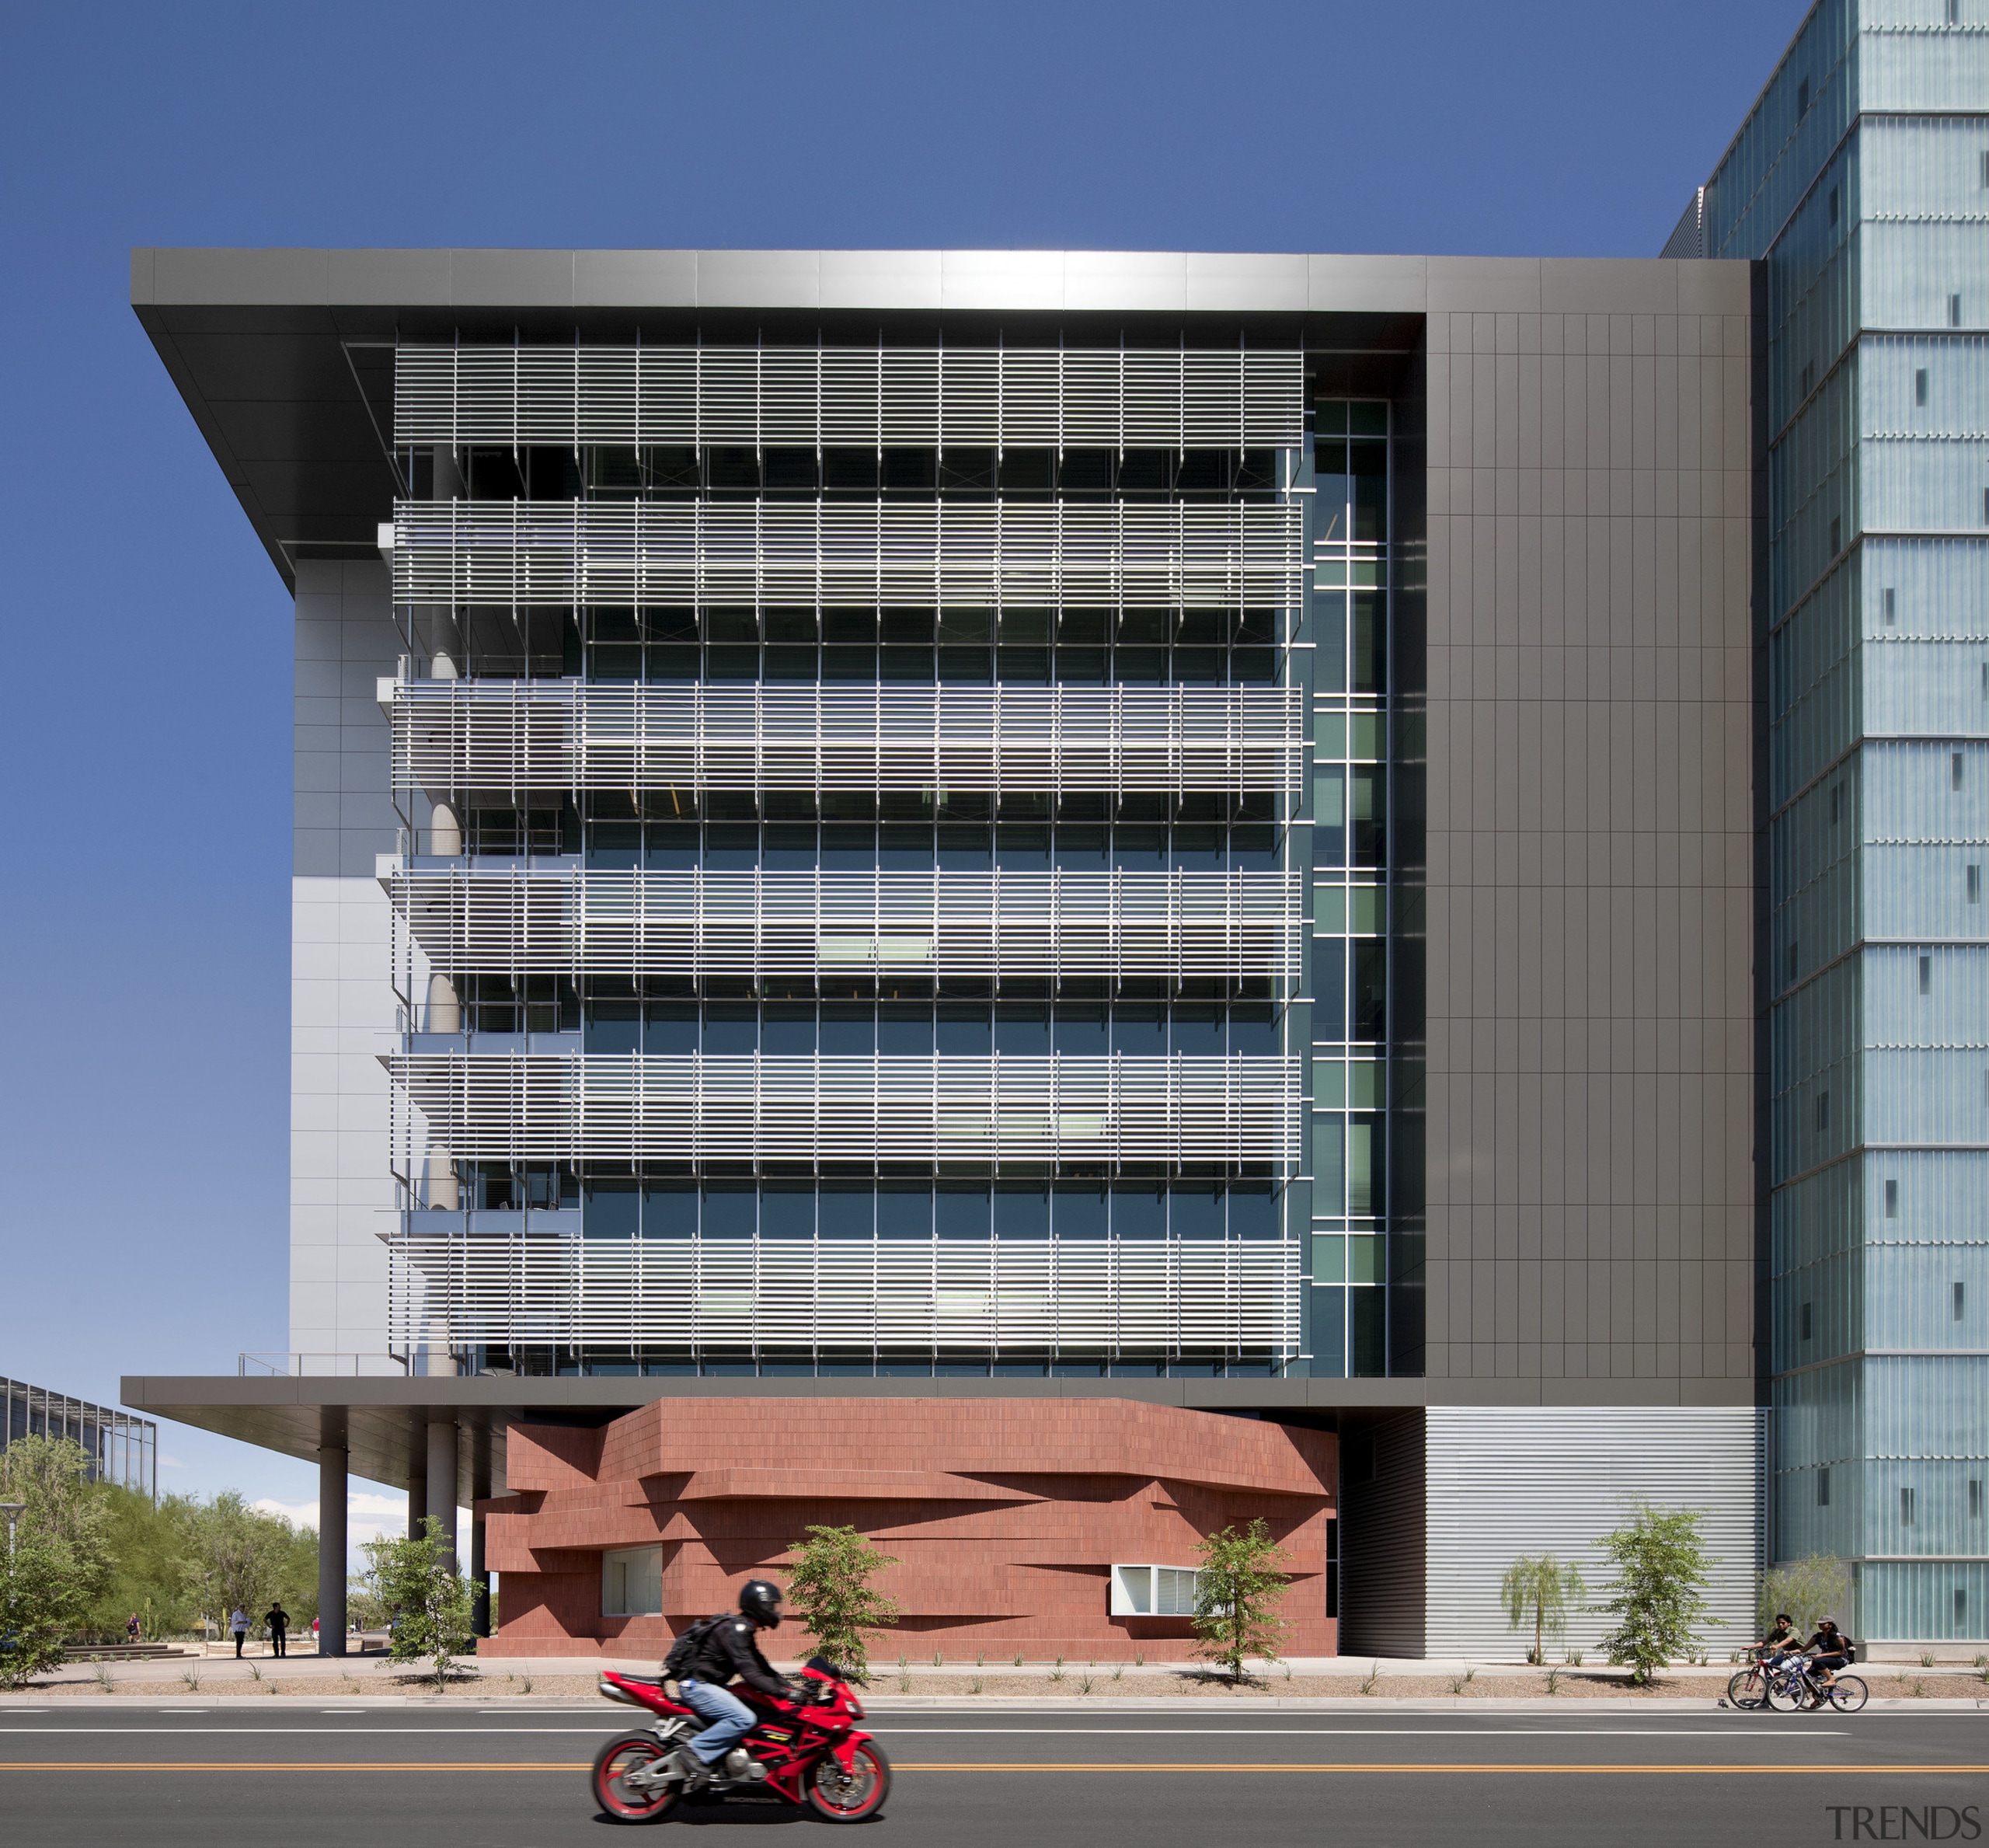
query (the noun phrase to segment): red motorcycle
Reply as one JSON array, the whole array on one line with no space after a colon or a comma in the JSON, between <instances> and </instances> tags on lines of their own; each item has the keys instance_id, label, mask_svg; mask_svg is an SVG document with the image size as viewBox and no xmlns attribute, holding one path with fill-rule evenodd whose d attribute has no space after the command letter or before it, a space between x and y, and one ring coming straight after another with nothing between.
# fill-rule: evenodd
<instances>
[{"instance_id":1,"label":"red motorcycle","mask_svg":"<svg viewBox=\"0 0 1989 1848\"><path fill-rule=\"evenodd\" d=\"M892 1773L887 1754L870 1735L853 1728L865 1711L835 1665L817 1655L802 1672L810 1690L798 1702L784 1702L743 1686L730 1689L756 1713L755 1724L710 1770L699 1793L713 1795L765 1788L835 1823L862 1822L880 1813L890 1791ZM597 1690L607 1699L648 1709L659 1717L652 1725L618 1735L602 1747L592 1770L591 1790L601 1809L613 1820L629 1823L661 1822L673 1812L684 1795L681 1771L673 1762L678 1747L707 1724L688 1707L671 1698L664 1679L603 1672Z\"/></svg>"}]
</instances>

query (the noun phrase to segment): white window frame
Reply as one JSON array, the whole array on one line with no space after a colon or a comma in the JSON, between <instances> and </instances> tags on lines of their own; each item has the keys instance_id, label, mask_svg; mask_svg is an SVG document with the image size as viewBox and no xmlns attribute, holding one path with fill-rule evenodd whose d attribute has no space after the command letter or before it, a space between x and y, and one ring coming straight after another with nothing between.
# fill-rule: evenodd
<instances>
[{"instance_id":1,"label":"white window frame","mask_svg":"<svg viewBox=\"0 0 1989 1848\"><path fill-rule=\"evenodd\" d=\"M662 1613L661 1586L662 1549L659 1544L644 1546L604 1550L601 1557L601 1608L603 1616L618 1617L661 1616ZM622 1606L643 1606L647 1608L617 1608Z\"/></svg>"},{"instance_id":2,"label":"white window frame","mask_svg":"<svg viewBox=\"0 0 1989 1848\"><path fill-rule=\"evenodd\" d=\"M1109 1614L1113 1616L1157 1617L1180 1620L1193 1616L1197 1596L1199 1574L1197 1568L1145 1564L1113 1564L1109 1571Z\"/></svg>"}]
</instances>

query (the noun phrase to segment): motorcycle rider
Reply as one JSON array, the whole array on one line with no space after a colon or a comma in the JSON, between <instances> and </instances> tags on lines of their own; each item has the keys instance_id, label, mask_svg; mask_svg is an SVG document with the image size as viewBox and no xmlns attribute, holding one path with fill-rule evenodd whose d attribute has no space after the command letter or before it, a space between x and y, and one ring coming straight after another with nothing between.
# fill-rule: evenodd
<instances>
[{"instance_id":1,"label":"motorcycle rider","mask_svg":"<svg viewBox=\"0 0 1989 1848\"><path fill-rule=\"evenodd\" d=\"M706 1728L678 1747L672 1764L682 1773L686 1794L702 1786L733 1744L753 1726L758 1716L727 1687L733 1679L775 1698L790 1701L796 1696L791 1684L772 1669L758 1646L757 1632L779 1627L782 1593L772 1582L755 1578L740 1588L738 1614L723 1614L698 1625L691 1665L679 1678L681 1702L707 1721Z\"/></svg>"}]
</instances>

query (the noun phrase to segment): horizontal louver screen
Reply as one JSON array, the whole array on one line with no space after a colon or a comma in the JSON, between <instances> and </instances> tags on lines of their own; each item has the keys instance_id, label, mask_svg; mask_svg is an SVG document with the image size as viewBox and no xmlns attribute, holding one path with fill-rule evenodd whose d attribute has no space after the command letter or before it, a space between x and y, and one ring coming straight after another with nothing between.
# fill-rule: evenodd
<instances>
[{"instance_id":1,"label":"horizontal louver screen","mask_svg":"<svg viewBox=\"0 0 1989 1848\"><path fill-rule=\"evenodd\" d=\"M903 971L973 974L1099 974L1298 977L1300 924L1298 879L1284 873L686 872L535 872L441 869L393 872L385 882L397 915L433 967L451 971L617 975L737 973L797 975Z\"/></svg>"},{"instance_id":2,"label":"horizontal louver screen","mask_svg":"<svg viewBox=\"0 0 1989 1848\"><path fill-rule=\"evenodd\" d=\"M393 787L427 791L640 790L1013 791L1096 790L1282 790L1296 793L1302 751L1301 692L1291 687L1042 688L866 685L675 685L558 682L414 680L381 683L392 719Z\"/></svg>"},{"instance_id":3,"label":"horizontal louver screen","mask_svg":"<svg viewBox=\"0 0 1989 1848\"><path fill-rule=\"evenodd\" d=\"M1190 448L1296 447L1302 440L1303 361L1299 351L1232 349L1088 350L402 346L395 354L394 426L395 445L546 446L676 445Z\"/></svg>"},{"instance_id":4,"label":"horizontal louver screen","mask_svg":"<svg viewBox=\"0 0 1989 1848\"><path fill-rule=\"evenodd\" d=\"M1278 1058L1005 1057L887 1058L705 1056L406 1055L384 1057L389 1075L426 1125L428 1141L403 1149L402 1172L411 1173L429 1145L444 1145L456 1159L507 1160L877 1162L1288 1163L1298 1154L1298 1061Z\"/></svg>"},{"instance_id":5,"label":"horizontal louver screen","mask_svg":"<svg viewBox=\"0 0 1989 1848\"><path fill-rule=\"evenodd\" d=\"M614 503L455 500L397 503L392 563L395 597L399 603L556 607L740 606L1285 609L1295 605L1301 584L1301 509L1294 504L1242 507L841 503Z\"/></svg>"}]
</instances>

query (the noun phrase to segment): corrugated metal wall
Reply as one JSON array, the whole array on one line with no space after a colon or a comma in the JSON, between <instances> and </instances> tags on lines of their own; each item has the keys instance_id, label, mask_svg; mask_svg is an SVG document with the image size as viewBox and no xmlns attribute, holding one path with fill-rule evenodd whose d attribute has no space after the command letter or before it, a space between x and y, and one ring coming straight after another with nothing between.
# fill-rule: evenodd
<instances>
[{"instance_id":1,"label":"corrugated metal wall","mask_svg":"<svg viewBox=\"0 0 1989 1848\"><path fill-rule=\"evenodd\" d=\"M1414 1658L1423 1655L1426 1595L1424 1415L1419 1410L1368 1424L1349 1424L1342 1436L1340 1654Z\"/></svg>"},{"instance_id":2,"label":"corrugated metal wall","mask_svg":"<svg viewBox=\"0 0 1989 1848\"><path fill-rule=\"evenodd\" d=\"M1717 1661L1752 1631L1754 1581L1760 1564L1765 1413L1751 1407L1441 1407L1426 1412L1427 1546L1426 1654L1521 1659L1531 1640L1509 1629L1499 1589L1506 1569L1518 1555L1551 1550L1580 1567L1595 1598L1604 1596L1609 1573L1593 1543L1624 1521L1634 1500L1707 1510L1702 1530L1717 1560L1709 1595L1714 1610L1703 1639ZM1610 1620L1587 1613L1570 1623L1566 1644L1591 1653ZM1349 1542L1355 1541L1354 1499L1347 1494Z\"/></svg>"}]
</instances>

